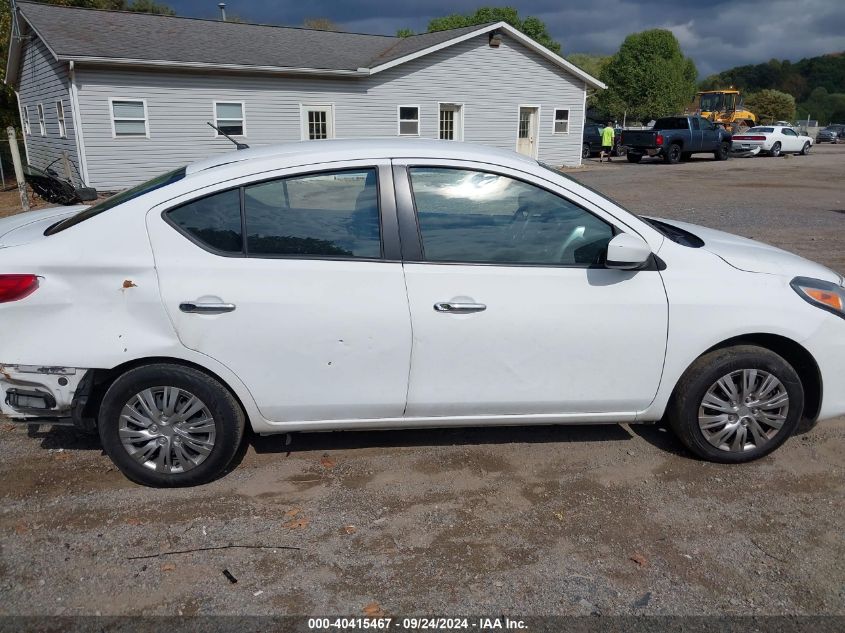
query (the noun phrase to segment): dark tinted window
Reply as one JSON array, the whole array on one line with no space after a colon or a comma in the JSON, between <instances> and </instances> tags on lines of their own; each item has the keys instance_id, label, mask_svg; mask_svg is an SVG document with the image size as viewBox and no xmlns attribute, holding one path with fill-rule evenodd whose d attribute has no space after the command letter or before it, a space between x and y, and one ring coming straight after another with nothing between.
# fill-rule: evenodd
<instances>
[{"instance_id":1,"label":"dark tinted window","mask_svg":"<svg viewBox=\"0 0 845 633\"><path fill-rule=\"evenodd\" d=\"M566 265L586 266L600 262L613 233L611 226L569 201L536 186L500 175L484 172L442 168L411 168L413 189L426 261L440 262Z\"/></svg>"},{"instance_id":2,"label":"dark tinted window","mask_svg":"<svg viewBox=\"0 0 845 633\"><path fill-rule=\"evenodd\" d=\"M380 228L376 171L372 169L349 171L326 172L271 181L245 187L245 217L247 232L247 248L250 256L307 256L377 258L381 256Z\"/></svg>"},{"instance_id":3,"label":"dark tinted window","mask_svg":"<svg viewBox=\"0 0 845 633\"><path fill-rule=\"evenodd\" d=\"M215 250L230 253L241 253L243 249L241 223L239 189L226 191L196 200L171 210L167 214L167 218L184 232L202 244Z\"/></svg>"},{"instance_id":4,"label":"dark tinted window","mask_svg":"<svg viewBox=\"0 0 845 633\"><path fill-rule=\"evenodd\" d=\"M141 184L110 197L50 227L45 231L45 235L52 235L68 228L128 201L185 178L186 169L183 167L166 173Z\"/></svg>"},{"instance_id":5,"label":"dark tinted window","mask_svg":"<svg viewBox=\"0 0 845 633\"><path fill-rule=\"evenodd\" d=\"M692 118L691 121L692 128L693 130L697 130L701 129L700 124L700 120L696 118Z\"/></svg>"},{"instance_id":6,"label":"dark tinted window","mask_svg":"<svg viewBox=\"0 0 845 633\"><path fill-rule=\"evenodd\" d=\"M658 130L685 130L689 129L689 125L688 120L684 117L668 117L659 119L656 121L653 129Z\"/></svg>"}]
</instances>

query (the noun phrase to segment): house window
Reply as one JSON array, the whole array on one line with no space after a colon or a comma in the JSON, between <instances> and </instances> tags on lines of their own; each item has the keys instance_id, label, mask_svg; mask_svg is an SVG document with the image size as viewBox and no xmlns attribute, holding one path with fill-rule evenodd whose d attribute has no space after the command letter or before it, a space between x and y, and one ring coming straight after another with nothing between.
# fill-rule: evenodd
<instances>
[{"instance_id":1,"label":"house window","mask_svg":"<svg viewBox=\"0 0 845 633\"><path fill-rule=\"evenodd\" d=\"M398 135L419 136L420 132L420 110L419 106L399 106L398 127Z\"/></svg>"},{"instance_id":2,"label":"house window","mask_svg":"<svg viewBox=\"0 0 845 633\"><path fill-rule=\"evenodd\" d=\"M59 134L61 138L66 138L67 134L65 116L63 105L63 102L60 100L56 102L57 118L58 122Z\"/></svg>"},{"instance_id":3,"label":"house window","mask_svg":"<svg viewBox=\"0 0 845 633\"><path fill-rule=\"evenodd\" d=\"M554 134L568 134L569 114L569 109L554 109L555 116L554 119Z\"/></svg>"},{"instance_id":4,"label":"house window","mask_svg":"<svg viewBox=\"0 0 845 633\"><path fill-rule=\"evenodd\" d=\"M462 106L458 104L440 104L439 115L438 137L442 140L462 140Z\"/></svg>"},{"instance_id":5,"label":"house window","mask_svg":"<svg viewBox=\"0 0 845 633\"><path fill-rule=\"evenodd\" d=\"M334 138L334 110L332 104L324 105L313 105L303 104L301 107L301 136L302 140L321 140Z\"/></svg>"},{"instance_id":6,"label":"house window","mask_svg":"<svg viewBox=\"0 0 845 633\"><path fill-rule=\"evenodd\" d=\"M39 131L41 136L46 136L46 127L45 122L43 105L40 102L37 106L37 111L39 126Z\"/></svg>"},{"instance_id":7,"label":"house window","mask_svg":"<svg viewBox=\"0 0 845 633\"><path fill-rule=\"evenodd\" d=\"M31 135L31 125L29 115L28 106L24 106L22 109L22 116L24 128L25 135Z\"/></svg>"},{"instance_id":8,"label":"house window","mask_svg":"<svg viewBox=\"0 0 845 633\"><path fill-rule=\"evenodd\" d=\"M145 137L149 136L146 101L142 100L132 100L112 99L110 102L112 115L113 133L115 137Z\"/></svg>"},{"instance_id":9,"label":"house window","mask_svg":"<svg viewBox=\"0 0 845 633\"><path fill-rule=\"evenodd\" d=\"M244 106L244 102L215 102L214 106L215 110L215 124L223 133L233 136L246 136L245 127Z\"/></svg>"}]
</instances>

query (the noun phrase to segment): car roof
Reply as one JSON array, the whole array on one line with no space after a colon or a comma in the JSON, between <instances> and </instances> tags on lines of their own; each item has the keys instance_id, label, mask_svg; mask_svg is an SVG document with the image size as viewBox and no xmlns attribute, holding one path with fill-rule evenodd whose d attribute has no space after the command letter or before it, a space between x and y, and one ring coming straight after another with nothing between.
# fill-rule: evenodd
<instances>
[{"instance_id":1,"label":"car roof","mask_svg":"<svg viewBox=\"0 0 845 633\"><path fill-rule=\"evenodd\" d=\"M307 141L263 146L220 154L188 165L185 171L188 175L225 166L246 166L250 163L272 161L277 168L315 163L359 159L424 158L451 159L490 162L524 168L526 164L536 166L537 161L512 151L477 144L429 139L415 139L377 138Z\"/></svg>"}]
</instances>

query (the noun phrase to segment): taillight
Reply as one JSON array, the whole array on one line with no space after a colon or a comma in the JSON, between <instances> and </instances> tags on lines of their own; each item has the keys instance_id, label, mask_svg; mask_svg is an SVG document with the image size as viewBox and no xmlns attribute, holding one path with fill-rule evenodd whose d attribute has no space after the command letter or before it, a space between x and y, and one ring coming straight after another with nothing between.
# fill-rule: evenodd
<instances>
[{"instance_id":1,"label":"taillight","mask_svg":"<svg viewBox=\"0 0 845 633\"><path fill-rule=\"evenodd\" d=\"M746 140L761 141L765 141L767 137L763 136L741 135L737 135L732 137L733 140Z\"/></svg>"},{"instance_id":2,"label":"taillight","mask_svg":"<svg viewBox=\"0 0 845 633\"><path fill-rule=\"evenodd\" d=\"M35 292L39 285L38 276L29 274L0 274L0 303L16 301L24 298Z\"/></svg>"},{"instance_id":3,"label":"taillight","mask_svg":"<svg viewBox=\"0 0 845 633\"><path fill-rule=\"evenodd\" d=\"M656 145L660 146L663 145L664 141L664 139L663 135L659 134L656 137Z\"/></svg>"}]
</instances>

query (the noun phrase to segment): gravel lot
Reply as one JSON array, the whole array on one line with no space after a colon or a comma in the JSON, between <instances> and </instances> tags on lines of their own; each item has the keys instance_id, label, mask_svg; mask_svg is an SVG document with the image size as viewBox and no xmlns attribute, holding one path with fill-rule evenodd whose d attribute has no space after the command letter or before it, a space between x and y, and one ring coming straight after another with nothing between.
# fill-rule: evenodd
<instances>
[{"instance_id":1,"label":"gravel lot","mask_svg":"<svg viewBox=\"0 0 845 633\"><path fill-rule=\"evenodd\" d=\"M127 482L102 453L97 439L77 435L67 429L43 427L36 433L0 422L0 614L365 614L381 608L387 614L784 614L845 614L844 484L845 417L794 438L769 458L741 467L696 462L661 426L563 427L305 434L292 437L252 438L234 471L211 485L187 490L151 490ZM673 167L654 162L599 164L596 158L569 174L610 195L633 210L720 228L782 246L845 273L845 146L820 146L808 157L734 159L721 164L704 157ZM246 547L154 555L233 544Z\"/></svg>"}]
</instances>

